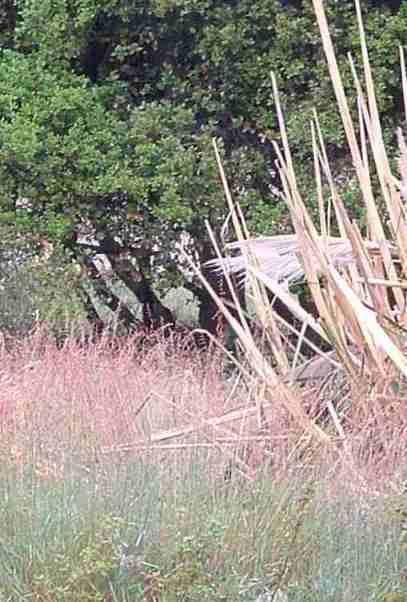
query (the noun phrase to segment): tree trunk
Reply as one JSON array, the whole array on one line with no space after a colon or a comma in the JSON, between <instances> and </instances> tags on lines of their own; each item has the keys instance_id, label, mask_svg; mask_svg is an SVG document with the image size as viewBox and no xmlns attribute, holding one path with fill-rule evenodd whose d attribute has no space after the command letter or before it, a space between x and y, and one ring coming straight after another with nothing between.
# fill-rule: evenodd
<instances>
[{"instance_id":1,"label":"tree trunk","mask_svg":"<svg viewBox=\"0 0 407 602\"><path fill-rule=\"evenodd\" d=\"M161 327L168 326L173 327L175 324L175 320L171 311L165 306L161 302L155 293L149 281L140 269L135 269L128 260L117 259L114 255L109 257L116 274L123 282L134 294L142 305L143 309L143 324L147 331L154 331Z\"/></svg>"},{"instance_id":2,"label":"tree trunk","mask_svg":"<svg viewBox=\"0 0 407 602\"><path fill-rule=\"evenodd\" d=\"M229 323L208 291L203 286L198 295L200 305L199 310L199 327L219 339L230 351L235 352L236 333ZM208 260L213 258L212 246L208 243L202 248L201 259L201 270L208 283L214 291L226 305L227 309L238 322L239 320L239 313L237 309L233 307L235 304L232 293L224 274L209 268L205 265ZM232 284L239 303L242 308L245 308L245 294L244 287L238 287L232 279ZM208 337L202 337L202 345L208 345Z\"/></svg>"}]
</instances>

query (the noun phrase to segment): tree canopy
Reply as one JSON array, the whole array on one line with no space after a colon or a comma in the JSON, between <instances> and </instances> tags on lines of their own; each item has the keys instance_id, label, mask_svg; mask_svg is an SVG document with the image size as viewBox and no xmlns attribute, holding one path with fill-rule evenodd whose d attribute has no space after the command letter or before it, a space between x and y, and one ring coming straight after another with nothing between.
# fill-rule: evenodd
<instances>
[{"instance_id":1,"label":"tree canopy","mask_svg":"<svg viewBox=\"0 0 407 602\"><path fill-rule=\"evenodd\" d=\"M133 0L9 0L0 9L0 188L2 228L53 240L88 267L96 242L120 273L118 258L126 253L133 270L120 271L128 286L133 277L134 292L140 295L140 284L159 283L162 289L178 282L190 287L203 306L201 318L216 311L202 287L188 274L177 269L177 244L186 235L190 249L202 264L212 253L205 225L206 219L218 235L227 215L211 144L213 136L218 139L232 191L243 207L250 227L260 234L287 230L290 226L280 196L272 140L279 141L270 72L276 74L287 119L289 138L303 168L300 180L312 193L311 178L306 165L311 153L309 123L314 106L318 112L324 136L337 174L346 166L347 154L342 127L333 106L333 93L310 1L250 0L149 0L141 3ZM407 43L407 2L362 2L370 51L385 130L390 141L398 124L403 120L398 47ZM328 14L340 64L349 92L353 89L347 54L360 55L353 1L327 1ZM350 202L357 204L357 194L349 193ZM87 243L82 235L85 228L88 233Z\"/></svg>"}]
</instances>

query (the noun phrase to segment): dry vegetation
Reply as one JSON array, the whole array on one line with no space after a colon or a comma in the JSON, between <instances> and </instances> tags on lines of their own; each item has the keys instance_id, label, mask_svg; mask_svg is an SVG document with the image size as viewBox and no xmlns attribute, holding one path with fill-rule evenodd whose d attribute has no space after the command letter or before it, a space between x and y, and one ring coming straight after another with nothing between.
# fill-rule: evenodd
<instances>
[{"instance_id":1,"label":"dry vegetation","mask_svg":"<svg viewBox=\"0 0 407 602\"><path fill-rule=\"evenodd\" d=\"M239 311L240 321L236 320L221 299L214 296L221 310L235 330L246 361L264 387L265 395L279 405L311 435L330 448L336 444L307 412L302 399L312 391L298 387L298 380L323 383L319 390L320 401L325 405L342 446L349 451L349 421L355 427L361 417L374 416L383 426L389 414L401 418L407 376L406 347L406 290L407 240L405 200L407 154L402 132L398 130L399 152L397 177L393 173L383 140L359 5L356 1L363 61L364 85L360 81L350 56L359 108L359 124L353 124L336 61L322 2L314 0L314 6L337 100L366 211L366 224L362 231L349 217L335 185L316 113L311 128L314 153L314 168L318 194L319 224L313 222L310 209L297 184L276 83L273 76L274 94L283 147L275 146L279 159L278 166L284 189L284 197L290 211L294 234L260 239L250 238L238 205L232 200L215 143L215 149L237 241L227 246L233 256L212 261L214 266L225 271L231 291L233 287L230 274L241 274L273 353L270 360L261 352L243 309L235 295L235 305ZM302 325L295 331L299 339L294 355L287 344L286 330L294 327L272 311L265 290L284 302ZM301 348L309 326L321 339L332 346L333 352L325 352L312 344L317 357L311 362L302 356ZM318 314L318 319L306 311L290 293L290 286L299 281L305 281ZM340 418L333 398L345 396L350 400L350 414ZM340 383L340 390L328 392L325 386L330 379ZM397 446L402 449L404 444L403 429L398 430ZM403 92L407 108L407 84L403 76ZM378 179L379 188L372 186L373 175ZM400 56L404 73L404 53L400 48ZM261 421L262 400L258 401L258 410Z\"/></svg>"},{"instance_id":2,"label":"dry vegetation","mask_svg":"<svg viewBox=\"0 0 407 602\"><path fill-rule=\"evenodd\" d=\"M271 354L265 354L236 298L240 320L236 320L220 298L214 298L238 336L241 353L234 357L235 371L226 370L226 354L216 344L206 353L184 351L177 341L157 341L142 351L136 339L87 343L70 336L61 347L41 328L23 341L3 341L0 351L1 473L0 600L72 601L319 600L407 600L405 569L407 563L404 533L407 505L405 497L407 425L406 395L406 298L407 235L404 196L407 185L407 151L400 133L399 173L394 175L383 143L361 20L360 33L364 62L364 84L354 74L361 115L357 128L352 124L333 52L321 0L313 0L337 98L366 209L367 223L363 231L349 219L331 174L316 115L312 128L315 176L319 193L319 225L314 223L296 181L276 85L274 89L283 147L278 149L280 172L295 234L256 241L248 236L241 213L229 194L226 177L219 164L237 240L230 259L219 256L218 266L225 270L232 292L231 272L242 272ZM271 311L265 289L281 298L299 319L299 341L294 351L287 343L287 325ZM301 345L309 324L333 347L329 353L314 347L316 355L311 361L302 356ZM298 278L306 281L319 315L317 320L303 309L289 291ZM385 212L380 213L371 180L375 171ZM407 84L403 81L407 107Z\"/></svg>"}]
</instances>

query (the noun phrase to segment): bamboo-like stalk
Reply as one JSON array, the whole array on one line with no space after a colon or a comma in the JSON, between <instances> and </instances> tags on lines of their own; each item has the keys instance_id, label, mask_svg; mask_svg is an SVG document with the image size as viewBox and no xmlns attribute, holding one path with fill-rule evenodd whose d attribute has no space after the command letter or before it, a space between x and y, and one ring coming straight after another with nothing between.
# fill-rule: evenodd
<instances>
[{"instance_id":1,"label":"bamboo-like stalk","mask_svg":"<svg viewBox=\"0 0 407 602\"><path fill-rule=\"evenodd\" d=\"M403 261L405 259L403 255L405 246L402 239L400 227L402 214L400 202L394 201L396 195L395 188L393 183L388 160L385 150L381 132L380 124L377 123L378 116L373 120L367 106L359 79L357 75L353 60L349 57L350 63L355 85L358 95L358 100L363 119L361 119L361 131L364 133L366 129L372 150L378 175L383 197L389 212L393 232L399 244L399 251ZM397 272L389 254L383 248L384 258L384 262L390 278L397 278ZM400 310L405 301L399 291L395 291L395 294ZM363 141L365 146L364 151L366 166L367 164L367 145L365 137ZM375 111L377 111L375 99L369 102L373 105Z\"/></svg>"},{"instance_id":2,"label":"bamboo-like stalk","mask_svg":"<svg viewBox=\"0 0 407 602\"><path fill-rule=\"evenodd\" d=\"M280 173L285 184L285 197L288 204L299 243L302 262L304 266L307 280L323 324L330 334L340 355L346 363L348 371L355 375L358 368L352 361L347 340L347 334L345 330L345 321L339 320L332 309L335 303L331 294L325 295L321 288L319 276L325 272L321 268L321 263L315 261L315 254L311 252L310 241L312 241L312 246L319 249L321 245L318 234L299 192L296 182L284 120L279 100L279 96L275 79L273 76L273 85L274 97L276 104L280 130L285 155L284 159L276 147L280 165ZM359 336L359 328L356 332ZM324 275L328 277L328 272Z\"/></svg>"},{"instance_id":3,"label":"bamboo-like stalk","mask_svg":"<svg viewBox=\"0 0 407 602\"><path fill-rule=\"evenodd\" d=\"M361 10L359 0L355 0L356 11L359 29L359 34L361 45L369 111L370 116L372 123L372 138L374 142L372 149L375 154L375 162L381 185L382 191L389 213L394 235L397 241L403 265L407 267L407 228L405 224L405 220L402 220L403 213L400 201L400 194L396 189L383 139L373 79L368 54ZM403 300L396 290L396 295L397 301L401 304L399 309L402 310ZM390 276L395 274L390 272Z\"/></svg>"},{"instance_id":4,"label":"bamboo-like stalk","mask_svg":"<svg viewBox=\"0 0 407 602\"><path fill-rule=\"evenodd\" d=\"M319 152L320 159L323 170L330 189L330 200L333 204L336 220L340 234L343 239L347 238L347 233L350 229L351 225L344 206L339 196L330 167L325 145L316 111L314 109L314 121L318 132ZM360 280L356 267L352 264L348 264L347 270L354 289L361 293L359 284ZM328 223L331 224L330 209L330 202L328 208Z\"/></svg>"},{"instance_id":5,"label":"bamboo-like stalk","mask_svg":"<svg viewBox=\"0 0 407 602\"><path fill-rule=\"evenodd\" d=\"M233 253L237 248L242 255L222 259L214 237L213 243L219 258L212 265L222 266L232 292L234 309L238 311L238 321L232 314L229 304L219 299L193 263L186 258L238 336L248 362L256 374L263 394L258 396L255 408L249 410L257 416L259 427L269 400L284 406L289 414L301 424L306 432L325 442L330 439L307 417L295 388L295 376L302 367L297 364L302 361L300 349L307 327L311 326L321 337L334 345L336 356L326 358L327 364L340 365L354 380L360 378L362 369L366 378L375 377L387 378L390 365L407 378L407 361L403 352L406 336L394 321L388 297L389 288L395 297L398 313L404 315L407 281L399 272L407 273L407 221L401 195L407 196L407 146L399 132L401 183L392 174L383 139L362 20L359 0L355 0L363 60L364 82L360 81L351 57L350 61L357 97L360 135L358 140L339 72L322 0L313 0L314 7L331 78L355 171L358 179L367 216L367 233L352 222L340 197L329 163L320 125L315 110L311 127L314 172L319 215L319 230L314 223L309 209L298 185L275 75L271 74L273 93L281 139L281 147L274 143L284 198L290 213L295 235L255 239L250 238L239 205L233 202L216 143L214 148L231 220L238 240L228 247ZM229 272L243 272L250 283L257 317L270 338L274 364L267 360L256 343L229 279ZM268 305L266 290L277 296L302 323L297 332L299 339L290 368L279 319L273 316ZM284 288L302 276L306 279L319 314L319 321L308 314ZM371 150L383 197L389 215L392 238L387 239L372 188L369 159ZM341 441L346 437L334 407L330 403L329 411ZM407 115L407 81L403 52L400 48L404 101ZM341 237L330 236L335 219ZM325 198L326 187L329 191L328 202Z\"/></svg>"},{"instance_id":6,"label":"bamboo-like stalk","mask_svg":"<svg viewBox=\"0 0 407 602\"><path fill-rule=\"evenodd\" d=\"M371 184L369 171L363 162L349 108L339 71L322 0L313 0L314 8L328 65L329 71L342 121L347 139L353 162L362 190L363 196L367 210L369 222L373 228L372 235L376 240L381 240L385 238L384 233L374 200Z\"/></svg>"},{"instance_id":7,"label":"bamboo-like stalk","mask_svg":"<svg viewBox=\"0 0 407 602\"><path fill-rule=\"evenodd\" d=\"M407 76L406 71L405 56L404 49L401 45L399 48L400 62L401 71L402 85L403 94L404 114L404 121L407 121Z\"/></svg>"},{"instance_id":8,"label":"bamboo-like stalk","mask_svg":"<svg viewBox=\"0 0 407 602\"><path fill-rule=\"evenodd\" d=\"M252 282L254 290L256 306L259 317L262 322L271 332L272 337L270 341L275 358L279 366L284 372L288 370L289 363L285 352L279 330L271 313L268 302L256 281ZM213 140L214 151L224 190L232 220L238 240L242 242L245 240L244 221L243 216L239 216L232 198L216 142L217 141ZM228 279L228 285L232 292L233 298L239 312L239 317L242 321L249 336L251 336L249 327L241 311L240 305L234 293L232 283ZM250 257L250 251L248 250L246 260L253 263L257 260L253 257ZM212 243L217 245L212 237ZM220 254L217 248L218 255Z\"/></svg>"},{"instance_id":9,"label":"bamboo-like stalk","mask_svg":"<svg viewBox=\"0 0 407 602\"><path fill-rule=\"evenodd\" d=\"M299 400L289 389L283 382L267 360L261 353L255 344L253 339L233 316L220 298L205 279L201 272L185 252L184 254L185 259L188 263L195 274L205 287L219 308L223 313L238 336L250 364L255 371L260 381L264 381L273 393L273 397L277 398L282 405L286 408L289 414L301 424L303 425L304 429L321 441L328 444L330 440L320 427L313 423L307 416ZM256 407L256 413L259 413L259 407ZM263 402L260 409L264 408Z\"/></svg>"},{"instance_id":10,"label":"bamboo-like stalk","mask_svg":"<svg viewBox=\"0 0 407 602\"><path fill-rule=\"evenodd\" d=\"M327 223L326 219L322 189L322 180L321 173L320 156L318 147L314 122L312 120L311 124L312 146L313 147L314 167L315 178L317 190L317 197L319 213L320 229L321 235L323 240L326 244L328 233Z\"/></svg>"}]
</instances>

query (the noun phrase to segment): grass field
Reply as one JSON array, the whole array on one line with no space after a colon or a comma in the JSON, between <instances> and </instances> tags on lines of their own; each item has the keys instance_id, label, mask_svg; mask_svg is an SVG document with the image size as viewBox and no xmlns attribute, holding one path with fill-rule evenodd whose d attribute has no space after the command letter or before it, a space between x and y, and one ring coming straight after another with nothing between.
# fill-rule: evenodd
<instances>
[{"instance_id":1,"label":"grass field","mask_svg":"<svg viewBox=\"0 0 407 602\"><path fill-rule=\"evenodd\" d=\"M402 492L406 468L397 455L363 453L371 444L373 429L359 432L352 461L309 440L298 446L298 430L280 415L270 418L267 432L258 433L250 422L212 422L249 402L251 392L241 384L233 390L223 375L220 357L182 354L162 342L143 353L134 354L135 341L131 339L113 350L108 340L85 347L71 338L60 349L47 334L37 332L29 339L4 345L1 352L1 419L0 508L2 529L0 536L0 600L51 602L159 600L163 601L237 601L274 599L302 601L383 600L407 600L407 544L402 541L407 514L407 495Z\"/></svg>"}]
</instances>

